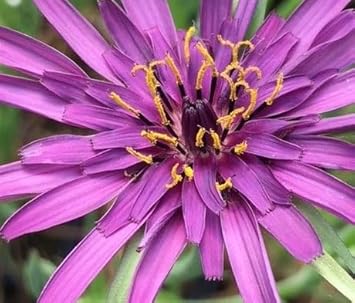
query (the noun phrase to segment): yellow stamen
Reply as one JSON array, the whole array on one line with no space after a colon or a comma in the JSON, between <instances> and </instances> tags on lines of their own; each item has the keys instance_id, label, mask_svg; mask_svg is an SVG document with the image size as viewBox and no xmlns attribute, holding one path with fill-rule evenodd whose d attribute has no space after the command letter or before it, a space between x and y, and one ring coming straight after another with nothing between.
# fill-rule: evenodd
<instances>
[{"instance_id":1,"label":"yellow stamen","mask_svg":"<svg viewBox=\"0 0 355 303\"><path fill-rule=\"evenodd\" d=\"M157 94L154 98L154 103L157 110L159 114L160 118L162 124L166 126L170 124L170 122L167 117L164 107L162 103L161 97Z\"/></svg>"},{"instance_id":2,"label":"yellow stamen","mask_svg":"<svg viewBox=\"0 0 355 303\"><path fill-rule=\"evenodd\" d=\"M200 52L204 59L202 64L198 72L195 86L196 90L201 90L203 86L203 79L205 75L209 68L211 68L213 77L217 77L218 73L214 60L206 48L200 41L196 46L199 52Z\"/></svg>"},{"instance_id":3,"label":"yellow stamen","mask_svg":"<svg viewBox=\"0 0 355 303\"><path fill-rule=\"evenodd\" d=\"M203 140L206 133L206 129L201 127L198 131L196 135L195 142L195 146L199 148L205 147L204 146L204 142Z\"/></svg>"},{"instance_id":4,"label":"yellow stamen","mask_svg":"<svg viewBox=\"0 0 355 303\"><path fill-rule=\"evenodd\" d=\"M178 163L177 163L172 167L171 172L171 176L172 180L171 183L167 184L166 183L166 188L169 189L170 189L176 186L180 182L184 179L183 178L182 175L177 173L177 170L180 164Z\"/></svg>"},{"instance_id":5,"label":"yellow stamen","mask_svg":"<svg viewBox=\"0 0 355 303\"><path fill-rule=\"evenodd\" d=\"M136 109L131 106L127 103L117 94L113 92L111 92L109 96L112 100L116 102L119 106L125 110L130 112L134 114L135 116L139 116L140 114L140 112Z\"/></svg>"},{"instance_id":6,"label":"yellow stamen","mask_svg":"<svg viewBox=\"0 0 355 303\"><path fill-rule=\"evenodd\" d=\"M243 116L244 120L248 120L253 112L254 112L256 105L258 93L258 89L250 89L246 92L248 92L250 96L250 102L249 106L245 112L244 111Z\"/></svg>"},{"instance_id":7,"label":"yellow stamen","mask_svg":"<svg viewBox=\"0 0 355 303\"><path fill-rule=\"evenodd\" d=\"M224 70L226 71L222 72L220 76L227 81L230 88L230 93L229 100L233 100L234 96L234 94L233 90L234 84L233 79L229 76L228 71L229 70Z\"/></svg>"},{"instance_id":8,"label":"yellow stamen","mask_svg":"<svg viewBox=\"0 0 355 303\"><path fill-rule=\"evenodd\" d=\"M231 177L224 181L226 182L219 184L221 183L216 182L216 188L219 190L217 191L223 192L221 191L227 190L233 188L233 185Z\"/></svg>"},{"instance_id":9,"label":"yellow stamen","mask_svg":"<svg viewBox=\"0 0 355 303\"><path fill-rule=\"evenodd\" d=\"M255 73L257 77L257 78L259 81L262 77L262 72L259 67L254 66L251 66L247 67L244 71L244 73L243 77L245 78L248 74L253 73Z\"/></svg>"},{"instance_id":10,"label":"yellow stamen","mask_svg":"<svg viewBox=\"0 0 355 303\"><path fill-rule=\"evenodd\" d=\"M213 145L214 149L220 151L222 148L221 140L218 134L212 129L210 129L210 134L212 138L213 142Z\"/></svg>"},{"instance_id":11,"label":"yellow stamen","mask_svg":"<svg viewBox=\"0 0 355 303\"><path fill-rule=\"evenodd\" d=\"M132 76L136 76L136 74L137 72L142 70L146 72L147 72L148 69L146 65L139 64L135 64L132 69L131 72Z\"/></svg>"},{"instance_id":12,"label":"yellow stamen","mask_svg":"<svg viewBox=\"0 0 355 303\"><path fill-rule=\"evenodd\" d=\"M180 72L173 59L170 54L167 54L165 61L168 66L176 79L176 83L179 85L183 84L182 77Z\"/></svg>"},{"instance_id":13,"label":"yellow stamen","mask_svg":"<svg viewBox=\"0 0 355 303\"><path fill-rule=\"evenodd\" d=\"M231 100L233 101L237 99L237 91L239 87L243 87L245 91L248 91L250 89L249 85L246 81L242 80L237 81L239 82L234 83L232 90L232 91L233 96Z\"/></svg>"},{"instance_id":14,"label":"yellow stamen","mask_svg":"<svg viewBox=\"0 0 355 303\"><path fill-rule=\"evenodd\" d=\"M159 82L156 78L154 73L154 69L156 66L165 64L165 60L155 60L157 61L153 61L148 65L150 66L142 65L135 65L132 70L131 72L134 77L137 71L143 71L145 72L145 76L146 84L153 98L155 97L157 93L156 91L159 86L160 86Z\"/></svg>"},{"instance_id":15,"label":"yellow stamen","mask_svg":"<svg viewBox=\"0 0 355 303\"><path fill-rule=\"evenodd\" d=\"M231 48L232 52L232 63L238 64L239 62L238 56L239 56L240 49L243 47L247 47L251 50L253 50L255 48L251 41L247 40L238 42L239 43L234 43L226 39L225 39L220 35L218 35L217 38L219 42L223 45L228 47Z\"/></svg>"},{"instance_id":16,"label":"yellow stamen","mask_svg":"<svg viewBox=\"0 0 355 303\"><path fill-rule=\"evenodd\" d=\"M234 153L239 156L244 154L247 149L248 145L246 140L245 140L239 144L235 145L235 147L233 149Z\"/></svg>"},{"instance_id":17,"label":"yellow stamen","mask_svg":"<svg viewBox=\"0 0 355 303\"><path fill-rule=\"evenodd\" d=\"M170 136L166 134L161 133L148 130L149 131L144 130L141 132L141 136L147 139L153 144L155 145L158 141L162 141L169 144L176 146L178 145L178 139L175 137Z\"/></svg>"},{"instance_id":18,"label":"yellow stamen","mask_svg":"<svg viewBox=\"0 0 355 303\"><path fill-rule=\"evenodd\" d=\"M187 31L185 36L184 45L184 52L186 63L189 63L190 61L191 56L190 51L190 44L193 37L196 34L197 30L195 26L191 26Z\"/></svg>"},{"instance_id":19,"label":"yellow stamen","mask_svg":"<svg viewBox=\"0 0 355 303\"><path fill-rule=\"evenodd\" d=\"M126 147L126 151L141 161L146 163L147 164L152 164L153 162L153 156L151 155L145 155L135 150L131 147Z\"/></svg>"},{"instance_id":20,"label":"yellow stamen","mask_svg":"<svg viewBox=\"0 0 355 303\"><path fill-rule=\"evenodd\" d=\"M184 173L188 180L191 181L193 180L194 176L194 172L193 170L189 165L185 164L183 167Z\"/></svg>"},{"instance_id":21,"label":"yellow stamen","mask_svg":"<svg viewBox=\"0 0 355 303\"><path fill-rule=\"evenodd\" d=\"M267 105L271 106L279 94L283 87L284 78L283 73L280 73L278 76L274 90L271 95L265 102Z\"/></svg>"},{"instance_id":22,"label":"yellow stamen","mask_svg":"<svg viewBox=\"0 0 355 303\"><path fill-rule=\"evenodd\" d=\"M243 107L241 107L234 110L229 114L225 116L220 117L217 121L217 123L221 124L222 127L226 129L230 129L234 121L237 116L245 111L245 108Z\"/></svg>"},{"instance_id":23,"label":"yellow stamen","mask_svg":"<svg viewBox=\"0 0 355 303\"><path fill-rule=\"evenodd\" d=\"M204 77L210 66L209 64L204 61L199 70L197 75L195 89L197 90L201 90L203 87L203 81Z\"/></svg>"}]
</instances>

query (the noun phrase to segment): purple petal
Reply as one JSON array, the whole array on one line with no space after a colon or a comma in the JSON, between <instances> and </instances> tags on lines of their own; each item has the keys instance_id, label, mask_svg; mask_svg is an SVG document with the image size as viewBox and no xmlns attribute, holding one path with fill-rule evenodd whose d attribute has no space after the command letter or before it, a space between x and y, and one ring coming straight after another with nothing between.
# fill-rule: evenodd
<instances>
[{"instance_id":1,"label":"purple petal","mask_svg":"<svg viewBox=\"0 0 355 303\"><path fill-rule=\"evenodd\" d=\"M102 55L110 47L107 43L92 25L85 19L79 13L67 0L54 0L50 1L44 0L34 0L34 2L41 12L72 48L88 65L103 76L114 82L119 82L107 65Z\"/></svg>"},{"instance_id":2,"label":"purple petal","mask_svg":"<svg viewBox=\"0 0 355 303\"><path fill-rule=\"evenodd\" d=\"M183 184L182 193L182 208L187 237L187 240L194 244L198 245L201 241L204 231L205 227L206 207L197 190L194 182L185 180Z\"/></svg>"},{"instance_id":3,"label":"purple petal","mask_svg":"<svg viewBox=\"0 0 355 303\"><path fill-rule=\"evenodd\" d=\"M150 47L147 42L145 38L142 34L117 4L111 0L101 0L99 3L100 10L103 18L106 24L106 26L117 46L122 50L129 56L138 63L144 64L148 61L152 59L153 55Z\"/></svg>"},{"instance_id":4,"label":"purple petal","mask_svg":"<svg viewBox=\"0 0 355 303\"><path fill-rule=\"evenodd\" d=\"M239 290L245 303L273 303L280 302L271 268L263 241L261 233L254 215L249 206L244 201L234 200L221 214L221 223L224 241L234 275L236 279Z\"/></svg>"},{"instance_id":5,"label":"purple petal","mask_svg":"<svg viewBox=\"0 0 355 303\"><path fill-rule=\"evenodd\" d=\"M244 39L253 16L258 2L257 0L239 0L238 2L238 6L237 6L234 18L234 23L235 21L238 25L238 31L236 35L238 41L243 40L245 40Z\"/></svg>"},{"instance_id":6,"label":"purple petal","mask_svg":"<svg viewBox=\"0 0 355 303\"><path fill-rule=\"evenodd\" d=\"M224 245L219 217L211 212L212 211L207 210L206 217L206 221L204 234L199 248L200 254L201 263L204 275L206 280L222 280L224 271Z\"/></svg>"},{"instance_id":7,"label":"purple petal","mask_svg":"<svg viewBox=\"0 0 355 303\"><path fill-rule=\"evenodd\" d=\"M126 178L117 173L94 175L96 176L86 176L57 187L39 196L26 204L7 220L1 229L1 233L5 239L10 240L25 234L40 231L64 223L82 216L95 210L108 202L116 196L122 190L127 182ZM87 193L90 189L90 194Z\"/></svg>"},{"instance_id":8,"label":"purple petal","mask_svg":"<svg viewBox=\"0 0 355 303\"><path fill-rule=\"evenodd\" d=\"M37 82L21 78L4 75L0 75L0 99L0 103L4 103L9 105L39 114L57 121L62 122L63 115L66 102L46 89Z\"/></svg>"},{"instance_id":9,"label":"purple petal","mask_svg":"<svg viewBox=\"0 0 355 303\"><path fill-rule=\"evenodd\" d=\"M106 237L95 229L88 234L65 259L52 276L44 288L38 300L41 303L66 302L77 302L88 286L96 277L104 267L133 235L141 226L131 223L110 237Z\"/></svg>"},{"instance_id":10,"label":"purple petal","mask_svg":"<svg viewBox=\"0 0 355 303\"><path fill-rule=\"evenodd\" d=\"M217 214L225 207L225 203L221 195L218 191L216 187L217 167L215 158L212 156L204 158L200 157L195 158L194 165L194 181L197 189L203 201L209 209L213 212Z\"/></svg>"},{"instance_id":11,"label":"purple petal","mask_svg":"<svg viewBox=\"0 0 355 303\"><path fill-rule=\"evenodd\" d=\"M241 193L263 214L269 212L273 207L273 205L258 177L248 166L240 157L225 154L223 161L219 166L219 172L225 180L230 177L232 178L233 187Z\"/></svg>"},{"instance_id":12,"label":"purple petal","mask_svg":"<svg viewBox=\"0 0 355 303\"><path fill-rule=\"evenodd\" d=\"M80 169L76 167L66 167L54 165L23 165L19 162L12 163L0 166L0 201L3 201L20 198L24 198L45 192L62 184L69 182L82 176Z\"/></svg>"},{"instance_id":13,"label":"purple petal","mask_svg":"<svg viewBox=\"0 0 355 303\"><path fill-rule=\"evenodd\" d=\"M266 118L262 119L254 119L250 120L243 126L242 131L246 133L259 134L259 133L272 134L279 131L280 130L289 125L289 122L285 120L275 119L269 119Z\"/></svg>"},{"instance_id":14,"label":"purple petal","mask_svg":"<svg viewBox=\"0 0 355 303\"><path fill-rule=\"evenodd\" d=\"M35 77L39 77L46 71L52 71L69 73L79 75L85 75L85 73L72 61L61 53L37 40L13 30L2 27L0 29L0 64L20 71Z\"/></svg>"},{"instance_id":15,"label":"purple petal","mask_svg":"<svg viewBox=\"0 0 355 303\"><path fill-rule=\"evenodd\" d=\"M174 216L159 233L159 237L155 237L147 248L145 249L144 254L137 269L128 302L153 302L162 284L180 255L186 246L186 237L184 225L180 216Z\"/></svg>"},{"instance_id":16,"label":"purple petal","mask_svg":"<svg viewBox=\"0 0 355 303\"><path fill-rule=\"evenodd\" d=\"M318 237L311 225L299 212L294 206L286 207L278 206L268 214L258 217L258 222L282 244L290 253L293 256L297 259L303 262L308 263L312 262L315 258L319 257L323 252L322 246Z\"/></svg>"},{"instance_id":17,"label":"purple petal","mask_svg":"<svg viewBox=\"0 0 355 303\"><path fill-rule=\"evenodd\" d=\"M20 153L21 159L23 164L60 164L73 165L78 164L91 157L95 156L95 152L92 147L89 137L70 135L59 135L38 140L27 145L21 149Z\"/></svg>"},{"instance_id":18,"label":"purple petal","mask_svg":"<svg viewBox=\"0 0 355 303\"><path fill-rule=\"evenodd\" d=\"M305 0L301 5L288 20L280 33L292 32L297 37L302 38L292 54L293 57L296 57L305 51L308 50L316 36L326 24L342 11L342 9L351 1L347 0L339 0L335 2L332 0Z\"/></svg>"},{"instance_id":19,"label":"purple petal","mask_svg":"<svg viewBox=\"0 0 355 303\"><path fill-rule=\"evenodd\" d=\"M355 194L355 189L323 171L320 169L307 165L298 163L294 161L290 162L286 161L278 161L277 163L273 163L271 167L273 173L280 183L293 193L300 197L311 201L318 206L353 223L355 222L354 202Z\"/></svg>"},{"instance_id":20,"label":"purple petal","mask_svg":"<svg viewBox=\"0 0 355 303\"><path fill-rule=\"evenodd\" d=\"M297 145L302 147L303 151L302 156L302 162L311 164L325 168L336 169L351 170L355 170L355 145L347 142L332 138L325 137L321 136L293 136L289 138L289 141Z\"/></svg>"}]
</instances>

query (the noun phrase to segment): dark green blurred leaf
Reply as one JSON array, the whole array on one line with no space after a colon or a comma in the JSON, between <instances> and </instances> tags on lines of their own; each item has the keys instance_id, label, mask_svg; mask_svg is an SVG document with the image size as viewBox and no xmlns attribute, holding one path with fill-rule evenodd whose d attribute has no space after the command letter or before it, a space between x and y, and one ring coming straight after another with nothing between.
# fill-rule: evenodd
<instances>
[{"instance_id":1,"label":"dark green blurred leaf","mask_svg":"<svg viewBox=\"0 0 355 303\"><path fill-rule=\"evenodd\" d=\"M0 163L2 163L10 160L16 155L16 151L18 144L18 129L19 111L14 109L7 108L0 106L0 147L1 145L0 154Z\"/></svg>"},{"instance_id":2,"label":"dark green blurred leaf","mask_svg":"<svg viewBox=\"0 0 355 303\"><path fill-rule=\"evenodd\" d=\"M77 302L80 303L104 303L106 302L105 298L107 297L108 288L107 286L107 282L105 278L104 273L101 273L94 281L90 286L83 297Z\"/></svg>"},{"instance_id":3,"label":"dark green blurred leaf","mask_svg":"<svg viewBox=\"0 0 355 303\"><path fill-rule=\"evenodd\" d=\"M172 12L177 28L187 28L191 26L192 24L192 20L196 21L197 17L197 13L199 5L199 1L197 0L169 0L170 7L172 11Z\"/></svg>"},{"instance_id":4,"label":"dark green blurred leaf","mask_svg":"<svg viewBox=\"0 0 355 303\"><path fill-rule=\"evenodd\" d=\"M281 1L281 3L277 6L276 10L281 16L286 18L292 14L294 10L298 7L302 0L287 0L285 1Z\"/></svg>"},{"instance_id":5,"label":"dark green blurred leaf","mask_svg":"<svg viewBox=\"0 0 355 303\"><path fill-rule=\"evenodd\" d=\"M256 9L252 22L249 27L247 35L247 38L249 38L253 36L256 31L260 26L263 22L265 18L267 10L267 5L268 1L266 0L260 0Z\"/></svg>"}]
</instances>

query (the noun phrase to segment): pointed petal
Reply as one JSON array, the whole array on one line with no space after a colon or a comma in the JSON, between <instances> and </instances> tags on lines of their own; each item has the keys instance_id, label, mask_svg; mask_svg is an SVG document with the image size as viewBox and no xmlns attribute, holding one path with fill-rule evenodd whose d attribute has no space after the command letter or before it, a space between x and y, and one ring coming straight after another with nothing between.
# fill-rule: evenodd
<instances>
[{"instance_id":1,"label":"pointed petal","mask_svg":"<svg viewBox=\"0 0 355 303\"><path fill-rule=\"evenodd\" d=\"M38 300L39 303L77 302L88 286L105 266L141 226L132 222L110 237L106 238L105 236L95 229L88 234L65 259L52 276L44 288Z\"/></svg>"},{"instance_id":2,"label":"pointed petal","mask_svg":"<svg viewBox=\"0 0 355 303\"><path fill-rule=\"evenodd\" d=\"M23 164L60 164L73 165L78 164L91 157L95 156L95 152L92 147L89 137L70 135L59 135L38 140L27 145L21 149L20 153L21 159Z\"/></svg>"},{"instance_id":3,"label":"pointed petal","mask_svg":"<svg viewBox=\"0 0 355 303\"><path fill-rule=\"evenodd\" d=\"M11 106L33 112L57 121L62 122L62 119L66 102L46 89L37 82L21 78L4 75L0 75L0 103L4 103Z\"/></svg>"},{"instance_id":4,"label":"pointed petal","mask_svg":"<svg viewBox=\"0 0 355 303\"><path fill-rule=\"evenodd\" d=\"M221 223L224 241L234 275L236 279L241 295L245 303L275 303L280 301L276 288L276 284L273 276L266 251L260 231L254 215L249 206L244 201L234 200L221 214Z\"/></svg>"},{"instance_id":5,"label":"pointed petal","mask_svg":"<svg viewBox=\"0 0 355 303\"><path fill-rule=\"evenodd\" d=\"M224 266L224 245L219 217L210 211L208 209L206 215L206 220L205 229L202 240L199 247L201 263L204 275L206 280L223 280Z\"/></svg>"},{"instance_id":6,"label":"pointed petal","mask_svg":"<svg viewBox=\"0 0 355 303\"><path fill-rule=\"evenodd\" d=\"M29 197L45 192L63 184L69 182L82 176L80 169L77 167L66 167L54 165L23 165L19 162L12 163L0 166L0 201L4 201L13 199Z\"/></svg>"},{"instance_id":7,"label":"pointed petal","mask_svg":"<svg viewBox=\"0 0 355 303\"><path fill-rule=\"evenodd\" d=\"M107 65L102 55L110 47L94 27L85 19L79 13L67 0L54 0L50 1L44 0L34 0L34 2L41 12L72 48L88 65L103 76L114 82L119 82Z\"/></svg>"},{"instance_id":8,"label":"pointed petal","mask_svg":"<svg viewBox=\"0 0 355 303\"><path fill-rule=\"evenodd\" d=\"M216 161L213 156L206 157L208 158L197 157L194 162L194 181L197 189L202 199L208 208L213 212L217 214L225 207L225 203L221 195L218 191L216 187L217 178L217 172Z\"/></svg>"},{"instance_id":9,"label":"pointed petal","mask_svg":"<svg viewBox=\"0 0 355 303\"><path fill-rule=\"evenodd\" d=\"M284 186L293 193L302 198L311 201L318 206L325 209L330 212L353 223L355 222L354 202L355 194L355 188L350 186L321 170L312 166L298 163L294 161L279 161L271 165L272 171L275 176L279 181Z\"/></svg>"},{"instance_id":10,"label":"pointed petal","mask_svg":"<svg viewBox=\"0 0 355 303\"><path fill-rule=\"evenodd\" d=\"M258 222L270 233L297 259L308 264L321 255L323 252L322 246L316 233L311 225L296 208L292 206L287 207L277 206L271 212L258 218Z\"/></svg>"},{"instance_id":11,"label":"pointed petal","mask_svg":"<svg viewBox=\"0 0 355 303\"><path fill-rule=\"evenodd\" d=\"M23 34L7 28L0 27L0 64L20 71L35 77L39 77L46 71L64 72L79 75L86 75L74 62L53 48L50 47L41 42Z\"/></svg>"},{"instance_id":12,"label":"pointed petal","mask_svg":"<svg viewBox=\"0 0 355 303\"><path fill-rule=\"evenodd\" d=\"M194 244L198 245L201 241L204 232L205 224L206 211L206 207L196 188L194 182L185 180L183 184L182 193L182 208L187 237L187 240Z\"/></svg>"},{"instance_id":13,"label":"pointed petal","mask_svg":"<svg viewBox=\"0 0 355 303\"><path fill-rule=\"evenodd\" d=\"M82 216L100 207L108 202L116 196L122 190L127 182L126 178L116 172L111 174L107 173L93 176L86 176L57 187L39 196L26 204L7 220L1 229L1 233L8 241L22 235L43 230L64 223ZM90 189L90 194L87 193Z\"/></svg>"}]
</instances>

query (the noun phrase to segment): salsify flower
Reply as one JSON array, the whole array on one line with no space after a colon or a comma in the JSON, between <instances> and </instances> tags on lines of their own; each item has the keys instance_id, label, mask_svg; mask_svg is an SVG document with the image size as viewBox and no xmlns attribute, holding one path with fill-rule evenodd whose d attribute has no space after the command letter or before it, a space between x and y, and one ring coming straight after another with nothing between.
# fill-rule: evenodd
<instances>
[{"instance_id":1,"label":"salsify flower","mask_svg":"<svg viewBox=\"0 0 355 303\"><path fill-rule=\"evenodd\" d=\"M312 227L292 203L292 197L298 197L350 222L355 223L354 188L328 174L326 169L355 170L355 146L327 135L355 130L355 115L351 114L323 119L322 114L354 103L355 87L355 71L348 68L355 60L355 38L354 11L343 10L350 0L305 0L289 19L285 20L272 12L250 40L245 40L258 0L240 0L234 13L231 0L201 0L200 28L176 31L166 0L122 0L122 7L110 0L99 0L99 7L113 43L106 42L69 2L64 0L33 0L38 8L77 54L105 80L92 79L73 62L60 53L36 40L7 28L0 28L0 63L29 77L0 76L0 98L3 103L39 114L62 123L91 130L90 136L60 135L38 140L20 149L20 161L0 166L0 199L4 201L28 197L33 198L8 219L1 229L2 238L8 240L55 226L85 215L112 201L111 207L93 229L60 265L42 292L38 302L75 302L99 272L136 232L144 228L145 232L139 248L142 254L129 295L129 302L152 302L172 267L187 245L197 245L204 274L207 280L223 279L224 250L226 250L239 290L245 302L280 302L260 230L260 225L276 238L296 259L308 263L323 255L323 248Z\"/></svg>"}]
</instances>

